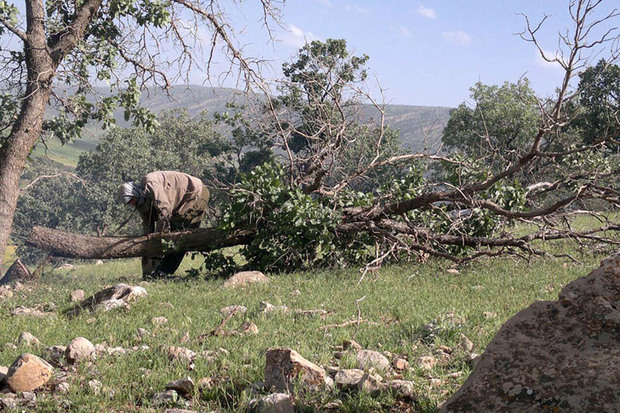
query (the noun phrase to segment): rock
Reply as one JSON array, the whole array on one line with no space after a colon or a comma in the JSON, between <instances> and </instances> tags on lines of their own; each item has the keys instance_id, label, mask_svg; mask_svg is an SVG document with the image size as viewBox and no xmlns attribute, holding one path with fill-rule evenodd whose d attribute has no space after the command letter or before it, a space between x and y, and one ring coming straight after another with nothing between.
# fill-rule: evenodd
<instances>
[{"instance_id":1,"label":"rock","mask_svg":"<svg viewBox=\"0 0 620 413\"><path fill-rule=\"evenodd\" d=\"M237 273L225 281L223 285L224 288L232 288L246 286L251 284L262 283L266 283L270 281L262 272L258 271L245 271Z\"/></svg>"},{"instance_id":2,"label":"rock","mask_svg":"<svg viewBox=\"0 0 620 413\"><path fill-rule=\"evenodd\" d=\"M7 373L6 382L12 391L17 392L32 391L44 385L50 380L53 375L54 371L53 367L48 363L42 359L32 354L26 353L18 357L9 368Z\"/></svg>"},{"instance_id":3,"label":"rock","mask_svg":"<svg viewBox=\"0 0 620 413\"><path fill-rule=\"evenodd\" d=\"M9 268L4 275L0 280L0 285L14 284L18 282L27 282L35 279L26 266L17 258Z\"/></svg>"},{"instance_id":4,"label":"rock","mask_svg":"<svg viewBox=\"0 0 620 413\"><path fill-rule=\"evenodd\" d=\"M1 385L5 382L7 375L8 371L8 367L2 366L0 366L0 387L1 389Z\"/></svg>"},{"instance_id":5,"label":"rock","mask_svg":"<svg viewBox=\"0 0 620 413\"><path fill-rule=\"evenodd\" d=\"M136 300L147 296L146 290L140 286L130 286L126 284L120 283L112 287L107 288L86 299L81 303L70 309L66 313L70 316L74 316L85 310L107 311L121 307L129 308L129 303Z\"/></svg>"},{"instance_id":6,"label":"rock","mask_svg":"<svg viewBox=\"0 0 620 413\"><path fill-rule=\"evenodd\" d=\"M55 391L62 394L70 392L69 391L71 386L66 382L59 382L55 387Z\"/></svg>"},{"instance_id":7,"label":"rock","mask_svg":"<svg viewBox=\"0 0 620 413\"><path fill-rule=\"evenodd\" d=\"M281 311L279 312L288 312L290 309L286 306L275 306L265 301L261 301L259 304L259 311L265 314Z\"/></svg>"},{"instance_id":8,"label":"rock","mask_svg":"<svg viewBox=\"0 0 620 413\"><path fill-rule=\"evenodd\" d=\"M357 390L360 382L362 381L365 375L364 371L360 369L344 369L337 372L334 378L334 383L337 388L345 390Z\"/></svg>"},{"instance_id":9,"label":"rock","mask_svg":"<svg viewBox=\"0 0 620 413\"><path fill-rule=\"evenodd\" d=\"M210 377L204 377L199 380L198 385L198 389L201 391L212 389L215 385L215 384L214 380Z\"/></svg>"},{"instance_id":10,"label":"rock","mask_svg":"<svg viewBox=\"0 0 620 413\"><path fill-rule=\"evenodd\" d=\"M35 336L28 332L22 332L19 337L17 341L19 345L31 347L29 346L39 346L42 344L41 343Z\"/></svg>"},{"instance_id":11,"label":"rock","mask_svg":"<svg viewBox=\"0 0 620 413\"><path fill-rule=\"evenodd\" d=\"M294 408L290 398L287 394L279 393L274 393L260 399L257 403L256 409L257 413L294 413Z\"/></svg>"},{"instance_id":12,"label":"rock","mask_svg":"<svg viewBox=\"0 0 620 413\"><path fill-rule=\"evenodd\" d=\"M70 302L75 303L84 300L85 294L84 290L78 289L79 290L75 290L70 293Z\"/></svg>"},{"instance_id":13,"label":"rock","mask_svg":"<svg viewBox=\"0 0 620 413\"><path fill-rule=\"evenodd\" d=\"M356 355L356 360L359 368L365 370L369 370L371 367L379 371L387 371L390 367L390 363L388 359L382 354L376 351L370 350L359 350Z\"/></svg>"},{"instance_id":14,"label":"rock","mask_svg":"<svg viewBox=\"0 0 620 413\"><path fill-rule=\"evenodd\" d=\"M101 382L97 380L89 380L87 384L89 389L91 393L95 395L99 395L101 392L103 386Z\"/></svg>"},{"instance_id":15,"label":"rock","mask_svg":"<svg viewBox=\"0 0 620 413\"><path fill-rule=\"evenodd\" d=\"M47 311L44 304L39 304L33 308L29 308L24 306L19 306L12 310L10 314L13 316L30 316L40 318L56 315L55 311Z\"/></svg>"},{"instance_id":16,"label":"rock","mask_svg":"<svg viewBox=\"0 0 620 413\"><path fill-rule=\"evenodd\" d=\"M336 375L334 379L334 385L339 389L347 391L362 392L366 392L372 394L378 393L382 388L382 378L375 374L370 374L360 369L347 369L343 370L340 370Z\"/></svg>"},{"instance_id":17,"label":"rock","mask_svg":"<svg viewBox=\"0 0 620 413\"><path fill-rule=\"evenodd\" d=\"M183 347L175 346L164 347L164 351L170 361L176 361L181 363L187 366L191 371L194 367L194 362L196 358L197 354L193 351Z\"/></svg>"},{"instance_id":18,"label":"rock","mask_svg":"<svg viewBox=\"0 0 620 413\"><path fill-rule=\"evenodd\" d=\"M95 265L103 265L104 263L103 261L99 259L99 261L98 259L95 263Z\"/></svg>"},{"instance_id":19,"label":"rock","mask_svg":"<svg viewBox=\"0 0 620 413\"><path fill-rule=\"evenodd\" d=\"M394 369L400 371L405 370L409 368L409 363L406 359L398 357L395 357L392 361L392 365Z\"/></svg>"},{"instance_id":20,"label":"rock","mask_svg":"<svg viewBox=\"0 0 620 413\"><path fill-rule=\"evenodd\" d=\"M184 409L172 408L173 409L168 409L164 410L164 413L198 413L197 411Z\"/></svg>"},{"instance_id":21,"label":"rock","mask_svg":"<svg viewBox=\"0 0 620 413\"><path fill-rule=\"evenodd\" d=\"M10 343L5 343L4 346L6 349L11 350L17 350L17 346L15 344L8 342Z\"/></svg>"},{"instance_id":22,"label":"rock","mask_svg":"<svg viewBox=\"0 0 620 413\"><path fill-rule=\"evenodd\" d=\"M190 395L194 392L195 385L193 381L189 376L184 378L170 382L165 386L166 390L173 390L184 396Z\"/></svg>"},{"instance_id":23,"label":"rock","mask_svg":"<svg viewBox=\"0 0 620 413\"><path fill-rule=\"evenodd\" d=\"M169 405L175 403L178 399L178 393L174 390L167 390L163 392L155 393L152 398L152 401L155 406L162 406Z\"/></svg>"},{"instance_id":24,"label":"rock","mask_svg":"<svg viewBox=\"0 0 620 413\"><path fill-rule=\"evenodd\" d=\"M91 356L95 350L95 345L87 339L83 337L77 337L70 342L67 346L65 351L65 355L66 359L69 364L73 364L90 359Z\"/></svg>"},{"instance_id":25,"label":"rock","mask_svg":"<svg viewBox=\"0 0 620 413\"><path fill-rule=\"evenodd\" d=\"M386 386L396 397L413 399L415 395L415 389L413 381L399 380L393 380L388 382Z\"/></svg>"},{"instance_id":26,"label":"rock","mask_svg":"<svg viewBox=\"0 0 620 413\"><path fill-rule=\"evenodd\" d=\"M0 299L5 299L12 298L14 295L13 291L11 291L10 286L6 285L2 286L1 284L0 287Z\"/></svg>"},{"instance_id":27,"label":"rock","mask_svg":"<svg viewBox=\"0 0 620 413\"><path fill-rule=\"evenodd\" d=\"M239 333L243 335L255 335L259 333L259 331L258 327L254 323L247 321L241 325L239 329Z\"/></svg>"},{"instance_id":28,"label":"rock","mask_svg":"<svg viewBox=\"0 0 620 413\"><path fill-rule=\"evenodd\" d=\"M459 270L458 270L454 268L450 268L445 271L450 274L457 275L460 273Z\"/></svg>"},{"instance_id":29,"label":"rock","mask_svg":"<svg viewBox=\"0 0 620 413\"><path fill-rule=\"evenodd\" d=\"M460 335L461 339L459 343L459 347L463 350L469 353L471 353L472 352L474 347L474 343L466 336L462 334Z\"/></svg>"},{"instance_id":30,"label":"rock","mask_svg":"<svg viewBox=\"0 0 620 413\"><path fill-rule=\"evenodd\" d=\"M245 306L239 305L234 305L230 306L224 307L220 309L220 313L225 316L227 316L234 311L236 315L237 314L244 314L247 312L247 308Z\"/></svg>"},{"instance_id":31,"label":"rock","mask_svg":"<svg viewBox=\"0 0 620 413\"><path fill-rule=\"evenodd\" d=\"M618 382L620 375L620 355L618 344L620 333L620 253L602 261L599 268L567 285L560 293L557 301L536 302L517 314L505 323L488 346L477 365L463 385L441 408L441 412L523 412L546 411L577 412L608 412L617 411L620 404L620 388Z\"/></svg>"},{"instance_id":32,"label":"rock","mask_svg":"<svg viewBox=\"0 0 620 413\"><path fill-rule=\"evenodd\" d=\"M0 398L0 411L9 410L16 410L18 406L17 399L16 401L14 397L2 397L4 398Z\"/></svg>"},{"instance_id":33,"label":"rock","mask_svg":"<svg viewBox=\"0 0 620 413\"><path fill-rule=\"evenodd\" d=\"M161 325L169 323L167 318L162 316L157 316L159 317L154 317L151 319L151 323L154 325Z\"/></svg>"},{"instance_id":34,"label":"rock","mask_svg":"<svg viewBox=\"0 0 620 413\"><path fill-rule=\"evenodd\" d=\"M437 364L437 360L435 357L431 356L422 356L418 358L417 363L422 369L427 370L431 370Z\"/></svg>"},{"instance_id":35,"label":"rock","mask_svg":"<svg viewBox=\"0 0 620 413\"><path fill-rule=\"evenodd\" d=\"M431 388L439 387L443 385L443 381L441 379L437 378L431 378L430 377L429 382Z\"/></svg>"},{"instance_id":36,"label":"rock","mask_svg":"<svg viewBox=\"0 0 620 413\"><path fill-rule=\"evenodd\" d=\"M317 389L324 386L326 374L324 369L305 359L295 351L289 348L282 347L268 349L266 355L265 378L265 385L267 389L274 387L279 391L291 391L293 384L298 382L310 389Z\"/></svg>"},{"instance_id":37,"label":"rock","mask_svg":"<svg viewBox=\"0 0 620 413\"><path fill-rule=\"evenodd\" d=\"M41 357L54 366L59 367L62 365L65 358L66 346L53 346L42 349Z\"/></svg>"},{"instance_id":38,"label":"rock","mask_svg":"<svg viewBox=\"0 0 620 413\"><path fill-rule=\"evenodd\" d=\"M357 350L362 350L363 348L359 343L354 340L345 340L343 343L343 349L349 349L359 351Z\"/></svg>"}]
</instances>

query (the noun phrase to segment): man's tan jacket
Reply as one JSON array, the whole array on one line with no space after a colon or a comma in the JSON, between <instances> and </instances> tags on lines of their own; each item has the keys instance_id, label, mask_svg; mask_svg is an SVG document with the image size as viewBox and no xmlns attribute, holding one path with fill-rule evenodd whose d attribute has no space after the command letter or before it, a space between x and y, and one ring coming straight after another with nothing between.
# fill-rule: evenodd
<instances>
[{"instance_id":1,"label":"man's tan jacket","mask_svg":"<svg viewBox=\"0 0 620 413\"><path fill-rule=\"evenodd\" d=\"M145 202L141 205L137 206L138 211L142 214L144 218L151 222L155 219L157 220L157 230L167 230L169 221L171 217L177 215L182 216L189 210L200 197L203 190L203 184L201 180L197 178L184 173L173 171L157 171L147 174L142 180L142 186L145 192Z\"/></svg>"}]
</instances>

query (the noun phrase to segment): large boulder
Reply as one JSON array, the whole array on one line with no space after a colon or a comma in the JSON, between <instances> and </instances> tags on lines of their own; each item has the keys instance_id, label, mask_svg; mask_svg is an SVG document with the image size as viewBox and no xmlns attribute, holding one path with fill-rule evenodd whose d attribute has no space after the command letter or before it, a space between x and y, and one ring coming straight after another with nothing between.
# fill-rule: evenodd
<instances>
[{"instance_id":1,"label":"large boulder","mask_svg":"<svg viewBox=\"0 0 620 413\"><path fill-rule=\"evenodd\" d=\"M294 350L284 347L273 348L268 349L266 355L265 378L265 388L275 387L278 391L285 392L289 392L293 390L293 385L298 383L306 388L313 389L317 389L325 385L326 373L324 369L305 359L298 353Z\"/></svg>"},{"instance_id":2,"label":"large boulder","mask_svg":"<svg viewBox=\"0 0 620 413\"><path fill-rule=\"evenodd\" d=\"M26 352L18 357L9 368L6 377L6 382L11 390L16 393L21 392L27 392L32 391L44 385L50 380L53 375L54 371L53 367L49 363L34 355Z\"/></svg>"},{"instance_id":3,"label":"large boulder","mask_svg":"<svg viewBox=\"0 0 620 413\"><path fill-rule=\"evenodd\" d=\"M620 253L603 261L599 268L567 285L559 294L559 300L548 302L536 302L506 322L488 346L474 370L463 385L442 407L440 412L525 412L548 411L585 412L617 412L620 401Z\"/></svg>"}]
</instances>

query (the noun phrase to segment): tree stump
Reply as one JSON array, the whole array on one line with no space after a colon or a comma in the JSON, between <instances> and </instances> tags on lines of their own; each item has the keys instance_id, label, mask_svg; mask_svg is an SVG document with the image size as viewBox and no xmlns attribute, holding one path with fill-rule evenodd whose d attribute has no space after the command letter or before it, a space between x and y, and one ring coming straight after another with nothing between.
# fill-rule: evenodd
<instances>
[{"instance_id":1,"label":"tree stump","mask_svg":"<svg viewBox=\"0 0 620 413\"><path fill-rule=\"evenodd\" d=\"M11 265L11 266L0 280L0 285L4 285L16 282L26 282L35 279L26 266L18 259Z\"/></svg>"}]
</instances>

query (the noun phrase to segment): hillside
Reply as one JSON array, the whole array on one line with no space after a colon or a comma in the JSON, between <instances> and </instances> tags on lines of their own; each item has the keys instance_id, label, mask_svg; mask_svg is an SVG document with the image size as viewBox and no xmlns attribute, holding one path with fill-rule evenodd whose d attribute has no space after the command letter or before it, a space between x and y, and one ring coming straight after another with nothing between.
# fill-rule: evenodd
<instances>
[{"instance_id":1,"label":"hillside","mask_svg":"<svg viewBox=\"0 0 620 413\"><path fill-rule=\"evenodd\" d=\"M386 105L386 124L392 128L400 130L403 146L414 151L436 148L441 137L441 132L445 126L449 117L449 108L443 107L411 106L407 105ZM193 115L206 111L210 113L226 111L226 103L234 100L243 101L243 95L237 90L225 88L215 88L192 85L190 86L175 86L171 88L170 96L160 91L152 91L143 97L143 105L155 113L159 113L166 110L185 107ZM80 152L93 150L96 146L99 138L103 132L97 125L91 125L86 130L81 139L63 146L56 141L48 142L48 149L47 156L56 161L69 166L75 166ZM363 114L369 118L376 118L376 111L372 106L367 105ZM44 145L38 145L33 155L34 157L45 156L45 150ZM119 111L117 121L120 126L128 126Z\"/></svg>"}]
</instances>

